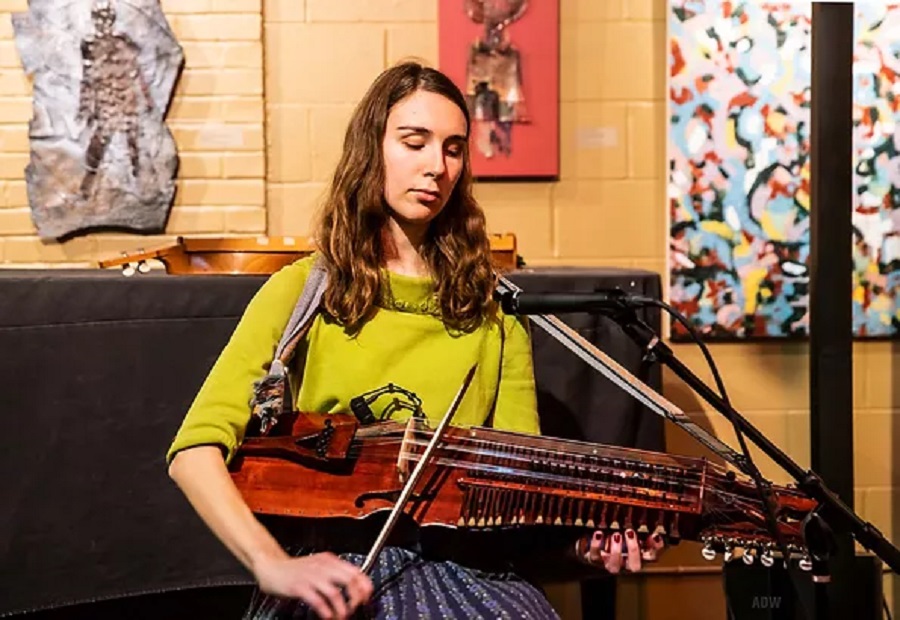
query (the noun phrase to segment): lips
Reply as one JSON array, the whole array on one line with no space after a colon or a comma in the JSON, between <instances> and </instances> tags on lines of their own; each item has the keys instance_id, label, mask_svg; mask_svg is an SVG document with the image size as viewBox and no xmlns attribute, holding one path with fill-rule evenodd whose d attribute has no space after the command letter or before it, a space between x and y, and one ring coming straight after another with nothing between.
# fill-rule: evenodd
<instances>
[{"instance_id":1,"label":"lips","mask_svg":"<svg viewBox=\"0 0 900 620\"><path fill-rule=\"evenodd\" d=\"M434 190L424 189L418 189L418 188L411 191L421 197L432 200L439 200L441 197L440 193Z\"/></svg>"}]
</instances>

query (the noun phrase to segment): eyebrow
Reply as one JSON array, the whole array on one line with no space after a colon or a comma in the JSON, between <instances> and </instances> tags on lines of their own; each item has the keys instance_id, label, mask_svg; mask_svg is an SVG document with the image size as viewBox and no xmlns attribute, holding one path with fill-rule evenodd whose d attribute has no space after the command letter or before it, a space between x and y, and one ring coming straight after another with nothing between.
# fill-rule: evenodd
<instances>
[{"instance_id":1,"label":"eyebrow","mask_svg":"<svg viewBox=\"0 0 900 620\"><path fill-rule=\"evenodd\" d=\"M424 127L418 126L401 126L397 127L397 131L409 131L418 134L430 135L434 132ZM463 135L455 134L448 137L449 140L466 142L466 137Z\"/></svg>"}]
</instances>

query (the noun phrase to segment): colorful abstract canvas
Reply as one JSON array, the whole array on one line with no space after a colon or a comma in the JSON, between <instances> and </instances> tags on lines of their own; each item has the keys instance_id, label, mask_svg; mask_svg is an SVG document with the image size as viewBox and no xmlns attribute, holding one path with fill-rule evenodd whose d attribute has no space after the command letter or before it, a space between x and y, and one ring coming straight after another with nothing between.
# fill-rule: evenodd
<instances>
[{"instance_id":1,"label":"colorful abstract canvas","mask_svg":"<svg viewBox=\"0 0 900 620\"><path fill-rule=\"evenodd\" d=\"M670 211L670 294L672 303L706 338L732 339L805 336L808 332L809 172L811 2L700 1L671 0L669 16L669 92L668 196ZM890 336L896 332L896 262L900 222L894 214L900 179L897 132L900 61L900 4L857 3L854 111L854 197L848 204L854 222L854 288L851 292L856 336ZM681 326L673 323L672 334L675 340L687 334Z\"/></svg>"},{"instance_id":2,"label":"colorful abstract canvas","mask_svg":"<svg viewBox=\"0 0 900 620\"><path fill-rule=\"evenodd\" d=\"M809 244L810 4L710 1L672 1L669 23L669 114L670 296L673 305L707 337L783 336L805 332L808 291L807 257ZM673 338L685 333L677 323L672 330Z\"/></svg>"},{"instance_id":3,"label":"colorful abstract canvas","mask_svg":"<svg viewBox=\"0 0 900 620\"><path fill-rule=\"evenodd\" d=\"M860 336L894 336L899 332L897 297L900 274L900 152L900 9L900 3L857 3L855 24L856 42L854 64L854 167L855 201L853 207L854 246L853 259L853 315L855 333Z\"/></svg>"}]
</instances>

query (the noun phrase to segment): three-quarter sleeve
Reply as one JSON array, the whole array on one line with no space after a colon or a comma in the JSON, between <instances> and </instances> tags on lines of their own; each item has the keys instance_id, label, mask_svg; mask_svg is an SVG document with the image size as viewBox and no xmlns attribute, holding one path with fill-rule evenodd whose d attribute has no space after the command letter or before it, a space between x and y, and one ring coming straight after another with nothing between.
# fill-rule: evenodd
<instances>
[{"instance_id":1,"label":"three-quarter sleeve","mask_svg":"<svg viewBox=\"0 0 900 620\"><path fill-rule=\"evenodd\" d=\"M533 364L533 358L530 333L525 318L502 315L502 340L503 346L497 398L494 410L494 427L505 430L539 434L540 429Z\"/></svg>"},{"instance_id":2,"label":"three-quarter sleeve","mask_svg":"<svg viewBox=\"0 0 900 620\"><path fill-rule=\"evenodd\" d=\"M302 290L312 265L311 258L306 258L284 268L272 275L254 295L227 343L215 362L190 407L166 455L168 463L179 450L199 445L217 445L222 447L226 462L230 461L243 438L250 416L250 404L254 383L265 375L279 341Z\"/></svg>"}]
</instances>

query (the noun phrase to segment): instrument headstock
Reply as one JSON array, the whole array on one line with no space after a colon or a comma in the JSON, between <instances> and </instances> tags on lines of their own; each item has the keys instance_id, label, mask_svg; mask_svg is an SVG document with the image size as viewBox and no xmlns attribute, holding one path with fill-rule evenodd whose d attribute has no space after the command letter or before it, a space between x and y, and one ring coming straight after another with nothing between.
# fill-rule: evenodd
<instances>
[{"instance_id":1,"label":"instrument headstock","mask_svg":"<svg viewBox=\"0 0 900 620\"><path fill-rule=\"evenodd\" d=\"M714 560L720 552L726 562L740 554L746 564L752 564L758 557L764 566L771 566L776 556L782 555L781 548L769 528L765 508L755 484L750 478L717 467L710 470L703 500L702 526L695 537L704 544L702 554L708 560ZM792 486L771 485L770 494L777 530L791 558L799 558L801 568L811 569L803 533L804 520L818 507L817 502Z\"/></svg>"}]
</instances>

